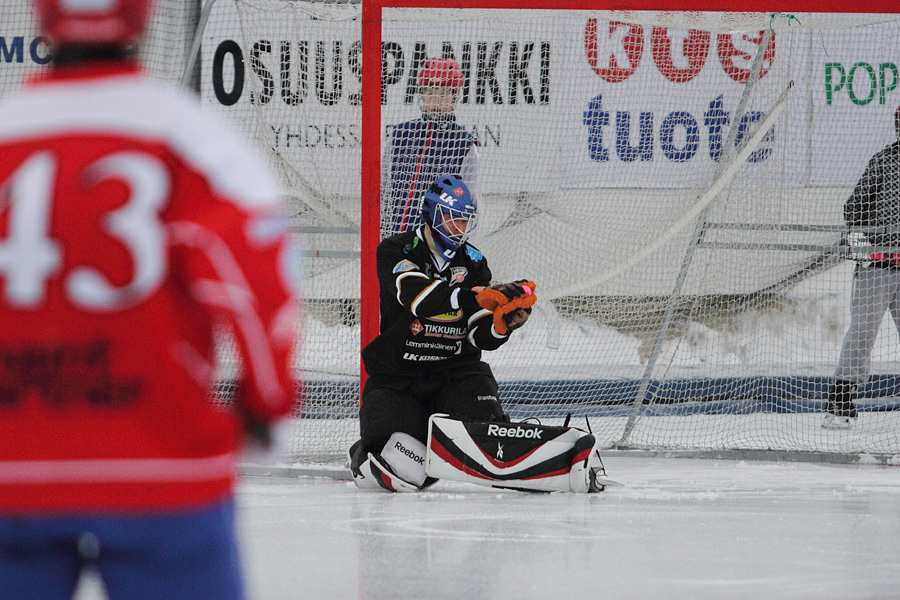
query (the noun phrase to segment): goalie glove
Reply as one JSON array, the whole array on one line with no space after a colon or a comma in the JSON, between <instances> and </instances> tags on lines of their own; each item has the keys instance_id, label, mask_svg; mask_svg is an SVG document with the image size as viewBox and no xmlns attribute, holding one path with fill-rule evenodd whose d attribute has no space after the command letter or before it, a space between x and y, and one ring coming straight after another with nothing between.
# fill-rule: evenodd
<instances>
[{"instance_id":1,"label":"goalie glove","mask_svg":"<svg viewBox=\"0 0 900 600\"><path fill-rule=\"evenodd\" d=\"M530 316L532 312L532 308L511 307L511 305L507 305L506 307L502 307L495 312L494 317L494 328L497 333L502 335L515 330L523 326ZM502 322L503 330L497 325L498 317ZM511 308L511 310L503 310Z\"/></svg>"},{"instance_id":2,"label":"goalie glove","mask_svg":"<svg viewBox=\"0 0 900 600\"><path fill-rule=\"evenodd\" d=\"M481 307L493 312L499 307L505 306L510 302L520 297L531 295L536 286L533 281L525 280L518 280L514 282L497 284L481 289L477 294L476 299Z\"/></svg>"},{"instance_id":3,"label":"goalie glove","mask_svg":"<svg viewBox=\"0 0 900 600\"><path fill-rule=\"evenodd\" d=\"M500 335L505 335L509 332L519 328L527 321L531 314L533 306L537 299L533 291L535 282L529 281L522 285L523 288L527 286L527 290L522 290L530 293L516 297L493 311L493 323L495 332Z\"/></svg>"}]
</instances>

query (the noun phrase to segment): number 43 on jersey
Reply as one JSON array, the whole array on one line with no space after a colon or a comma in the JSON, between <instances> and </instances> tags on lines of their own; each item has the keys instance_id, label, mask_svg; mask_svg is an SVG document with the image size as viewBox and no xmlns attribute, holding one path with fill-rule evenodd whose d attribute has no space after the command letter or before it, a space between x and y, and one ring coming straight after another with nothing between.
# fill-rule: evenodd
<instances>
[{"instance_id":1,"label":"number 43 on jersey","mask_svg":"<svg viewBox=\"0 0 900 600\"><path fill-rule=\"evenodd\" d=\"M91 311L116 311L138 304L158 287L165 276L167 263L165 228L159 214L169 195L171 176L161 160L150 154L135 152L110 153L92 162L76 174L62 178L59 157L52 151L40 151L29 156L0 186L0 231L6 232L0 242L0 276L3 280L3 300L9 306L21 309L39 309L46 298L49 281L60 277L66 297L74 306ZM103 214L95 223L96 232L79 232L79 236L106 236L119 243L131 258L132 270L130 281L114 283L103 269L105 258L99 249L82 264L66 268L65 254L70 240L53 238L50 231L55 231L52 221L56 191L69 186L82 186L87 193L73 197L91 198L90 192L108 180L124 183L128 191L124 204ZM92 206L66 207L68 213L92 210Z\"/></svg>"}]
</instances>

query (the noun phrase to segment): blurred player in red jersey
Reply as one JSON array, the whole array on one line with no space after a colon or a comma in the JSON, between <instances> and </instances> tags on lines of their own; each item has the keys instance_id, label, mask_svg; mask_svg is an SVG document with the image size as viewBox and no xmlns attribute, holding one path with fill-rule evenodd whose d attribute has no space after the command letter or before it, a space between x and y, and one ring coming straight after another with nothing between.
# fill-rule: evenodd
<instances>
[{"instance_id":1,"label":"blurred player in red jersey","mask_svg":"<svg viewBox=\"0 0 900 600\"><path fill-rule=\"evenodd\" d=\"M111 599L234 599L244 597L234 533L233 470L246 440L261 451L278 449L298 395L289 364L297 324L292 269L296 264L278 206L279 190L258 157L203 112L194 97L149 83L126 49L140 38L151 10L150 0L35 0L41 27L55 44L54 65L47 75L31 81L24 92L0 105L0 599L70 599L85 563L96 565ZM208 399L213 377L215 324L229 322L241 351L244 374L236 410L217 409Z\"/></svg>"}]
</instances>

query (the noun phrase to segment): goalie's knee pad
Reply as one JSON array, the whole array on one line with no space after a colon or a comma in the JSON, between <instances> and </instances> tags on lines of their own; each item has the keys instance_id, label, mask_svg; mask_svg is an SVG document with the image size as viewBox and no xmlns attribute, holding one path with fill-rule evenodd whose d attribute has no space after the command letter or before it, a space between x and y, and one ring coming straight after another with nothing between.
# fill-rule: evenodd
<instances>
[{"instance_id":1,"label":"goalie's knee pad","mask_svg":"<svg viewBox=\"0 0 900 600\"><path fill-rule=\"evenodd\" d=\"M593 435L576 428L545 426L528 423L468 422L450 418L445 415L435 415L430 419L426 473L432 477L469 482L501 488L551 492L556 491L591 492L604 489L597 478L604 473Z\"/></svg>"},{"instance_id":2,"label":"goalie's knee pad","mask_svg":"<svg viewBox=\"0 0 900 600\"><path fill-rule=\"evenodd\" d=\"M395 432L379 454L369 452L364 455L358 441L350 450L350 466L354 481L358 487L365 489L382 489L394 492L416 492L437 481L427 477L425 471L425 445L408 434Z\"/></svg>"}]
</instances>

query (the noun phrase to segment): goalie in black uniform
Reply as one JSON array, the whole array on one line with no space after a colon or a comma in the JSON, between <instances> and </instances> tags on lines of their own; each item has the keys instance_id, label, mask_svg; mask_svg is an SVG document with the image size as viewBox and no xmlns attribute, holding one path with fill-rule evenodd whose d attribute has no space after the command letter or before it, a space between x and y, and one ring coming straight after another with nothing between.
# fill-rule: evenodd
<instances>
[{"instance_id":1,"label":"goalie in black uniform","mask_svg":"<svg viewBox=\"0 0 900 600\"><path fill-rule=\"evenodd\" d=\"M454 175L441 176L424 195L422 205L423 226L382 240L376 252L380 291L380 334L361 351L368 378L363 393L360 415L361 439L350 448L350 468L357 487L416 492L443 478L508 488L549 491L600 491L603 471L592 435L575 428L542 426L529 423L511 424L501 408L497 382L488 364L481 360L482 351L497 349L508 340L511 332L527 323L535 300L534 283L527 280L491 285L491 272L482 253L466 241L478 222L477 203L465 183Z\"/></svg>"}]
</instances>

